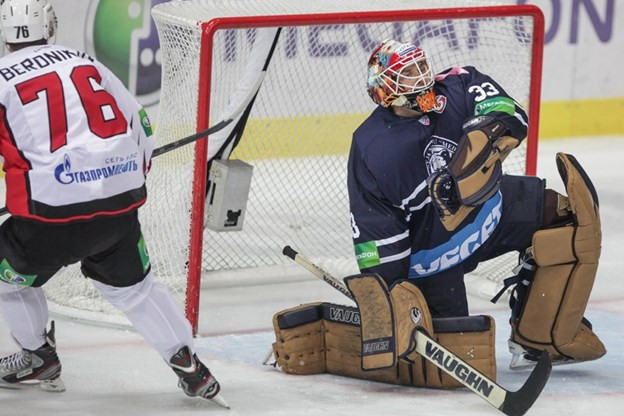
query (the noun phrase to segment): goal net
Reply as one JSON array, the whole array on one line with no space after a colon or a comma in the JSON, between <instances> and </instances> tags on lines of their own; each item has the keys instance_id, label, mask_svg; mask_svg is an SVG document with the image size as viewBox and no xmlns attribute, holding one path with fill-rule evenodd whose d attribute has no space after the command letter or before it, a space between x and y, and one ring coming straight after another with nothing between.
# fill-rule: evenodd
<instances>
[{"instance_id":1,"label":"goal net","mask_svg":"<svg viewBox=\"0 0 624 416\"><path fill-rule=\"evenodd\" d=\"M159 4L152 9L161 41L162 73L161 99L156 128L157 147L179 140L229 117L254 91L270 51L274 50L253 105L218 134L155 158L148 178L149 202L139 211L156 278L168 284L186 306L187 317L197 326L199 285L246 284L283 277L301 269L281 254L283 246L290 245L329 272L340 277L358 272L353 251L346 182L346 164L352 133L375 107L366 92L366 67L371 50L385 38L410 41L426 49L437 72L455 65L472 65L496 79L530 114L529 139L505 161L505 172L517 174L534 174L543 34L543 17L535 6L514 6L493 1L427 0L317 0L308 2L279 0L180 0ZM254 167L241 231L214 231L205 225L205 202L208 162L221 147L230 160L240 160ZM99 301L91 286L63 283L79 270L70 268L52 281L47 293L61 309L104 314L106 320L117 320L108 306ZM513 255L478 270L469 287L485 296L492 295L517 261ZM234 131L235 140L227 146L227 139ZM76 293L68 295L68 288L75 287Z\"/></svg>"}]
</instances>

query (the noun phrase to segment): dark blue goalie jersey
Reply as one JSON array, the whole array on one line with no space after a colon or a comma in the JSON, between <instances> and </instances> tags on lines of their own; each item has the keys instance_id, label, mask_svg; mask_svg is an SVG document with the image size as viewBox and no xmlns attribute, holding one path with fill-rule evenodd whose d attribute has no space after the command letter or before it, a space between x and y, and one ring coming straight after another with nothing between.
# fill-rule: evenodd
<instances>
[{"instance_id":1,"label":"dark blue goalie jersey","mask_svg":"<svg viewBox=\"0 0 624 416\"><path fill-rule=\"evenodd\" d=\"M506 134L522 140L527 136L528 120L525 111L493 79L471 67L454 67L437 75L434 88L437 95L437 108L421 117L411 118L397 116L389 108L379 107L354 131L348 165L348 186L355 253L361 272L378 272L388 283L400 279L430 276L457 265L470 256L491 235L501 218L502 196L499 192L481 206L474 209L456 230L449 232L444 227L428 193L427 178L435 171L445 166L450 160L462 135L462 123L471 116L488 114L503 121L507 129Z\"/></svg>"}]
</instances>

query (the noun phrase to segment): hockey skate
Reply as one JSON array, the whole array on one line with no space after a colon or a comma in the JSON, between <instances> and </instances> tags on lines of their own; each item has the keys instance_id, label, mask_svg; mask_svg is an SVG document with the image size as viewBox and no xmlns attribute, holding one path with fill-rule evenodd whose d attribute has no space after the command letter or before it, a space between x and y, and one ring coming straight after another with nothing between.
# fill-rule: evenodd
<instances>
[{"instance_id":1,"label":"hockey skate","mask_svg":"<svg viewBox=\"0 0 624 416\"><path fill-rule=\"evenodd\" d=\"M512 370L521 370L534 367L538 361L541 353L542 352L534 349L525 347L515 342L509 338L508 343L509 350L512 355L511 361L509 367ZM551 364L555 366L567 364L571 364L579 362L568 357L560 357L560 359L552 359Z\"/></svg>"},{"instance_id":2,"label":"hockey skate","mask_svg":"<svg viewBox=\"0 0 624 416\"><path fill-rule=\"evenodd\" d=\"M191 397L202 397L218 405L229 409L230 408L226 401L219 394L220 390L220 386L218 382L211 373L209 369L199 360L196 354L192 355L188 346L184 346L170 359L169 364L173 370L179 376L179 387L181 387L185 394Z\"/></svg>"},{"instance_id":3,"label":"hockey skate","mask_svg":"<svg viewBox=\"0 0 624 416\"><path fill-rule=\"evenodd\" d=\"M46 335L46 344L35 350L30 350L24 349L14 354L4 357L0 359L0 388L20 389L33 388L39 388L44 391L53 392L61 392L65 391L65 386L60 377L61 371L61 364L56 352L56 345L54 333L54 321L52 321L50 330Z\"/></svg>"}]
</instances>

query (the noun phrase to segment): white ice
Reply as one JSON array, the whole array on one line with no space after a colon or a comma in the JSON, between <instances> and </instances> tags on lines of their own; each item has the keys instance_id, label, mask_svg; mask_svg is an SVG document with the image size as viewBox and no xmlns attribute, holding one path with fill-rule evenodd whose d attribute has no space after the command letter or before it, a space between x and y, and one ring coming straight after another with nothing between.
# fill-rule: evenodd
<instances>
[{"instance_id":1,"label":"white ice","mask_svg":"<svg viewBox=\"0 0 624 416\"><path fill-rule=\"evenodd\" d=\"M177 379L155 351L151 350L134 331L85 324L56 318L58 349L63 365L63 377L68 390L64 393L48 393L31 390L26 391L0 390L0 415L77 415L147 415L154 416L187 415L375 415L496 415L501 413L467 390L444 391L391 385L328 375L290 376L261 363L274 340L271 328L271 316L279 310L309 301L327 301L347 304L347 299L320 280L289 280L285 278L284 283L246 287L215 288L201 291L200 337L196 341L196 350L221 382L223 394L233 409L226 410L200 400L186 397L176 385ZM624 137L616 138L586 138L541 142L539 151L538 176L547 178L550 187L564 191L554 164L556 150L574 154L592 177L599 192L603 225L603 252L596 282L586 313L608 350L607 355L598 361L555 368L543 393L527 414L532 416L624 415L624 288L620 281L624 263L624 256L620 250L624 242L624 225L620 213L624 204ZM471 298L471 314L487 313L496 317L498 381L504 387L514 391L521 386L529 373L507 370L510 357L506 347L508 310L504 302L494 305L480 299ZM0 357L13 352L15 348L5 324L0 319Z\"/></svg>"}]
</instances>

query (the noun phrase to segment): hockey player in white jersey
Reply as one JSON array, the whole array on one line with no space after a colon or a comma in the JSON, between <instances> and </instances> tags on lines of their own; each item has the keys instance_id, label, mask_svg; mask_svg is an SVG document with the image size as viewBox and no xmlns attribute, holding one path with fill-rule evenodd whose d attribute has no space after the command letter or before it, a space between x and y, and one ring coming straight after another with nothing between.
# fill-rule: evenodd
<instances>
[{"instance_id":1,"label":"hockey player in white jersey","mask_svg":"<svg viewBox=\"0 0 624 416\"><path fill-rule=\"evenodd\" d=\"M0 4L0 16L3 40L10 53L0 60L0 153L4 159L9 217L0 227L0 312L21 350L0 360L0 387L18 388L35 384L48 391L64 391L54 334L54 322L47 334L48 308L41 286L65 265L80 262L84 275L91 279L101 295L123 312L141 335L157 350L179 378L179 385L187 395L205 398L227 407L219 392L221 387L209 370L193 352L191 327L165 286L155 282L137 214L147 197L145 181L154 144L150 122L144 110L111 71L85 53L61 46L47 45L56 30L56 17L49 0L3 0Z\"/></svg>"}]
</instances>

